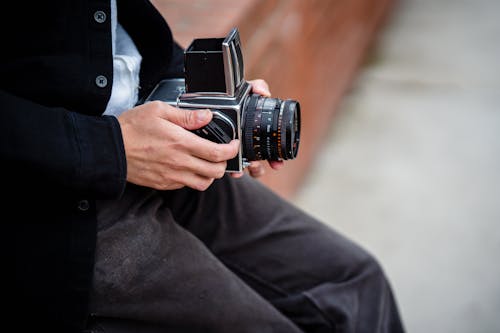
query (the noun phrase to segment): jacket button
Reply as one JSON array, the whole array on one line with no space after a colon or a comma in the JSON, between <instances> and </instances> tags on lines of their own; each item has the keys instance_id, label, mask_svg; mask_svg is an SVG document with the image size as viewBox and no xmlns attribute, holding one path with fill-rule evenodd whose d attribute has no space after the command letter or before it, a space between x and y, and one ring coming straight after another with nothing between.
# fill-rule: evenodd
<instances>
[{"instance_id":1,"label":"jacket button","mask_svg":"<svg viewBox=\"0 0 500 333\"><path fill-rule=\"evenodd\" d=\"M102 75L98 75L95 80L96 85L101 88L103 88L107 86L108 81L106 77Z\"/></svg>"},{"instance_id":2,"label":"jacket button","mask_svg":"<svg viewBox=\"0 0 500 333\"><path fill-rule=\"evenodd\" d=\"M105 12L99 10L95 12L93 16L95 21L98 23L103 23L105 22L107 17Z\"/></svg>"},{"instance_id":3,"label":"jacket button","mask_svg":"<svg viewBox=\"0 0 500 333\"><path fill-rule=\"evenodd\" d=\"M78 206L77 206L80 211L87 211L89 209L90 205L88 200L81 200L78 202Z\"/></svg>"}]
</instances>

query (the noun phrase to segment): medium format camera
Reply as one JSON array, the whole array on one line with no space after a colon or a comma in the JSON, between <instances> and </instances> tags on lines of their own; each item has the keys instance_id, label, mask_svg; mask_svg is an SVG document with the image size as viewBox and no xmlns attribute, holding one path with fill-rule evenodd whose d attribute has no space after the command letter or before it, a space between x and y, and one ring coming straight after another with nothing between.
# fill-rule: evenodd
<instances>
[{"instance_id":1,"label":"medium format camera","mask_svg":"<svg viewBox=\"0 0 500 333\"><path fill-rule=\"evenodd\" d=\"M245 80L240 38L238 30L234 27L225 38L204 38L194 39L184 53L184 78L167 79L160 82L145 101L160 100L179 108L188 109L210 109L213 114L212 121L204 127L194 131L197 135L218 143L227 143L234 139L239 139L241 143L238 155L227 162L226 172L239 172L249 165L250 161L259 160L279 161L296 158L299 146L300 132L300 106L298 101L289 99L285 100L253 94L251 85Z\"/></svg>"}]
</instances>

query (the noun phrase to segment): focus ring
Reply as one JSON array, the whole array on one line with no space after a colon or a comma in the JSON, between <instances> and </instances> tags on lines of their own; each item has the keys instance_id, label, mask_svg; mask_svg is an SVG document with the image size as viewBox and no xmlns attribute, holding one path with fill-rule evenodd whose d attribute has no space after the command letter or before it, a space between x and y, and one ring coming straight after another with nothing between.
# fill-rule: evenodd
<instances>
[{"instance_id":1,"label":"focus ring","mask_svg":"<svg viewBox=\"0 0 500 333\"><path fill-rule=\"evenodd\" d=\"M259 95L254 94L249 97L250 98L245 111L244 124L243 132L244 136L243 150L243 154L249 161L258 160L254 150L253 134L254 125L255 119L254 121L256 110L256 106L259 96Z\"/></svg>"}]
</instances>

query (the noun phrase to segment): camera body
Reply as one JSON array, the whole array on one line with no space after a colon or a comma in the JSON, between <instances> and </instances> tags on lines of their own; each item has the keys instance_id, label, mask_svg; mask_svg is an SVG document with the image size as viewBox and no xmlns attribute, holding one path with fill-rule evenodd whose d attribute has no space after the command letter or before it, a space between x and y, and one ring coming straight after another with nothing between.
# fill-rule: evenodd
<instances>
[{"instance_id":1,"label":"camera body","mask_svg":"<svg viewBox=\"0 0 500 333\"><path fill-rule=\"evenodd\" d=\"M194 39L184 53L184 78L167 79L160 81L145 101L160 100L182 109L210 109L213 114L212 122L202 128L193 131L198 135L218 143L227 143L234 139L239 139L241 143L237 156L227 162L226 172L240 172L253 160L279 160L295 158L298 147L300 127L300 107L298 102L291 100L284 101L274 98L268 98L252 93L252 87L244 78L244 70L239 31L234 27L225 38L204 38Z\"/></svg>"}]
</instances>

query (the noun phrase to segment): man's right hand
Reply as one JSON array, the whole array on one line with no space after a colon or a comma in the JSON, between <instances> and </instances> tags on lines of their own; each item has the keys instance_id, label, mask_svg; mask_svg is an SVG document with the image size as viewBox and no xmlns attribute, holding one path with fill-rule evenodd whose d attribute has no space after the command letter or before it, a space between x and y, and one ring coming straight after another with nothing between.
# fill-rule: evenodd
<instances>
[{"instance_id":1,"label":"man's right hand","mask_svg":"<svg viewBox=\"0 0 500 333\"><path fill-rule=\"evenodd\" d=\"M136 107L121 114L118 118L121 128L124 143L127 162L127 181L139 185L162 190L170 190L177 189L187 186L200 191L206 190L215 179L223 177L226 167L226 161L236 156L238 152L240 144L238 140L234 140L227 144L218 144L200 137L190 131L204 126L212 120L212 113L208 110L191 110L179 109L159 101L154 101Z\"/></svg>"}]
</instances>

